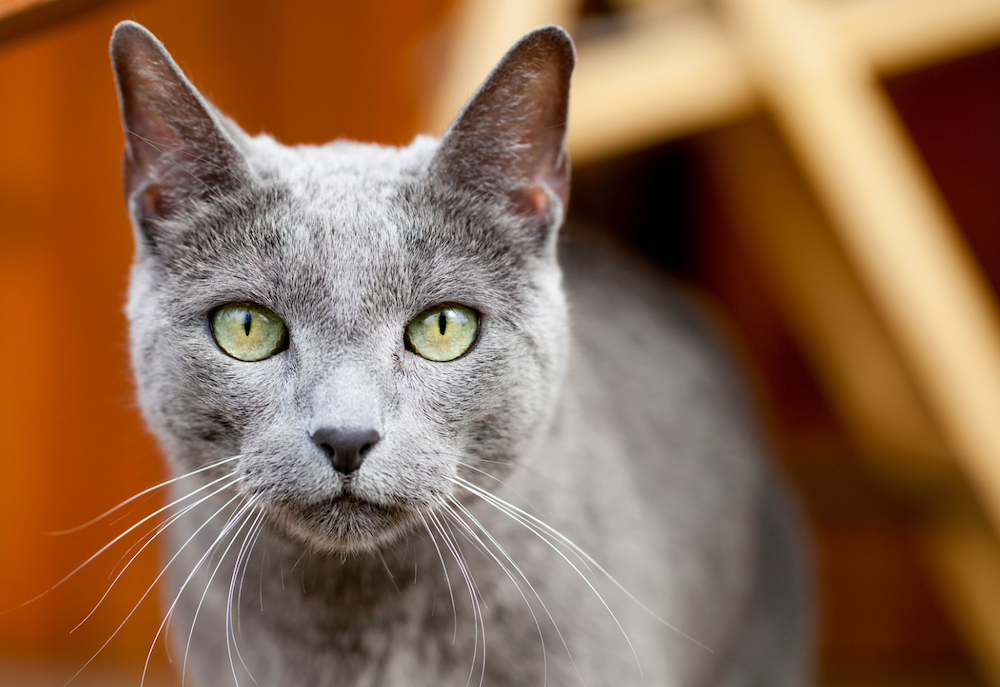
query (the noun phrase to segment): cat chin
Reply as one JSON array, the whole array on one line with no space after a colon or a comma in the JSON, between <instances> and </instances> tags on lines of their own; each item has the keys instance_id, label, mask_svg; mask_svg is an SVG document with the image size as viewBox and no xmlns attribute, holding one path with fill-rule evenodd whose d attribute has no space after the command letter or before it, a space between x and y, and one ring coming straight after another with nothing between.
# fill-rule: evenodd
<instances>
[{"instance_id":1,"label":"cat chin","mask_svg":"<svg viewBox=\"0 0 1000 687\"><path fill-rule=\"evenodd\" d=\"M316 552L346 556L373 554L402 538L421 522L419 512L413 509L400 507L387 507L351 496L347 496L320 503L282 503L266 507L272 517L272 522L288 536Z\"/></svg>"}]
</instances>

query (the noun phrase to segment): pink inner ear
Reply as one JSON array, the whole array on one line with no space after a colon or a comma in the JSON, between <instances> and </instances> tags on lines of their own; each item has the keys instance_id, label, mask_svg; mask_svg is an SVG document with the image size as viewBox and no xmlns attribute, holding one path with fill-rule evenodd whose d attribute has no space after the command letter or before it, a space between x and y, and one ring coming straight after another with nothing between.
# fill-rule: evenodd
<instances>
[{"instance_id":1,"label":"pink inner ear","mask_svg":"<svg viewBox=\"0 0 1000 687\"><path fill-rule=\"evenodd\" d=\"M137 209L140 215L147 218L156 217L166 217L170 212L170 204L169 199L165 197L162 187L158 184L150 184L144 188L136 195Z\"/></svg>"},{"instance_id":2,"label":"pink inner ear","mask_svg":"<svg viewBox=\"0 0 1000 687\"><path fill-rule=\"evenodd\" d=\"M568 199L569 172L568 157L562 146L563 127L547 127L538 132L533 132L522 140L522 144L526 143L525 149L531 153L517 156L507 168L509 176L519 178L525 185L512 192L511 196L519 212L528 216L544 217L549 213L553 194L565 206Z\"/></svg>"},{"instance_id":3,"label":"pink inner ear","mask_svg":"<svg viewBox=\"0 0 1000 687\"><path fill-rule=\"evenodd\" d=\"M522 195L521 210L535 216L543 216L547 214L549 210L550 200L549 196L544 187L539 185L534 185L523 190Z\"/></svg>"},{"instance_id":4,"label":"pink inner ear","mask_svg":"<svg viewBox=\"0 0 1000 687\"><path fill-rule=\"evenodd\" d=\"M166 121L161 113L150 107L137 107L133 116L128 118L128 139L135 162L144 169L148 177L154 179L158 177L158 165L162 164L164 156L169 156L182 148L183 144L172 127Z\"/></svg>"},{"instance_id":5,"label":"pink inner ear","mask_svg":"<svg viewBox=\"0 0 1000 687\"><path fill-rule=\"evenodd\" d=\"M569 190L569 168L564 146L568 101L569 77L575 60L569 36L559 29L547 27L528 34L511 49L466 107L446 135L434 165L438 171L458 184L476 187L487 186L503 189L517 213L534 218L549 218L560 205L565 206Z\"/></svg>"}]
</instances>

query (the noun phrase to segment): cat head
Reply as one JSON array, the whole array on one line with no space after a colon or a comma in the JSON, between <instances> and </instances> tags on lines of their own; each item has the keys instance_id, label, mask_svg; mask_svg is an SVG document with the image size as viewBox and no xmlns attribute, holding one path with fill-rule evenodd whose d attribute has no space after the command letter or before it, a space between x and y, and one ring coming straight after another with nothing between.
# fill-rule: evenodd
<instances>
[{"instance_id":1,"label":"cat head","mask_svg":"<svg viewBox=\"0 0 1000 687\"><path fill-rule=\"evenodd\" d=\"M454 492L456 476L486 485L521 459L549 425L567 354L567 323L555 247L569 192L569 167L564 142L573 47L567 33L556 27L539 28L519 41L500 62L439 141L422 136L403 149L338 141L324 146L285 147L266 136L250 137L199 94L153 35L133 22L119 24L110 43L125 132L124 191L137 242L128 301L132 356L141 408L177 472L184 473L217 463L218 484L252 499L284 532L318 549L342 554L375 549L399 536Z\"/></svg>"}]
</instances>

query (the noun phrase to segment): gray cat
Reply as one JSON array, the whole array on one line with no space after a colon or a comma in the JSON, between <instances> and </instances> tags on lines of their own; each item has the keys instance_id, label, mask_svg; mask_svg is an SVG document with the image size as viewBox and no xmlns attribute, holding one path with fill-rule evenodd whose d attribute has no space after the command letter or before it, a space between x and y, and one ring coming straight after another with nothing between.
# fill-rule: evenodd
<instances>
[{"instance_id":1,"label":"gray cat","mask_svg":"<svg viewBox=\"0 0 1000 687\"><path fill-rule=\"evenodd\" d=\"M128 301L132 355L141 406L176 475L170 519L168 634L187 683L207 687L642 685L690 687L807 685L811 639L805 579L794 518L762 459L734 371L696 310L672 292L657 273L604 242L581 235L562 247L557 238L570 190L564 136L574 50L567 34L555 26L535 30L511 48L440 141L423 136L401 149L345 142L289 148L266 136L250 137L199 95L154 36L133 22L117 26L110 46L126 133L125 193L137 240Z\"/></svg>"}]
</instances>

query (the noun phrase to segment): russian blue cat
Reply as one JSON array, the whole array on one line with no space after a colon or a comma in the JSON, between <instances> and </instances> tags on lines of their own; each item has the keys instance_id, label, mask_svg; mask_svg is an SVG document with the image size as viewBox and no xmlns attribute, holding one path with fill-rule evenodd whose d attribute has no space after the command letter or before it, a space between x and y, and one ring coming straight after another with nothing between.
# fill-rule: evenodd
<instances>
[{"instance_id":1,"label":"russian blue cat","mask_svg":"<svg viewBox=\"0 0 1000 687\"><path fill-rule=\"evenodd\" d=\"M110 45L125 131L124 185L136 243L127 308L133 363L141 407L173 470L167 603L173 655L188 683L204 687L638 685L690 687L795 686L808 683L811 638L803 558L785 497L766 467L736 376L698 311L644 264L599 238L558 239L568 202L570 167L564 143L574 49L565 31L551 26L527 34L498 64L440 141L422 136L404 149L345 142L287 148L266 135L250 137L199 94L148 30L128 21L117 27Z\"/></svg>"}]
</instances>

